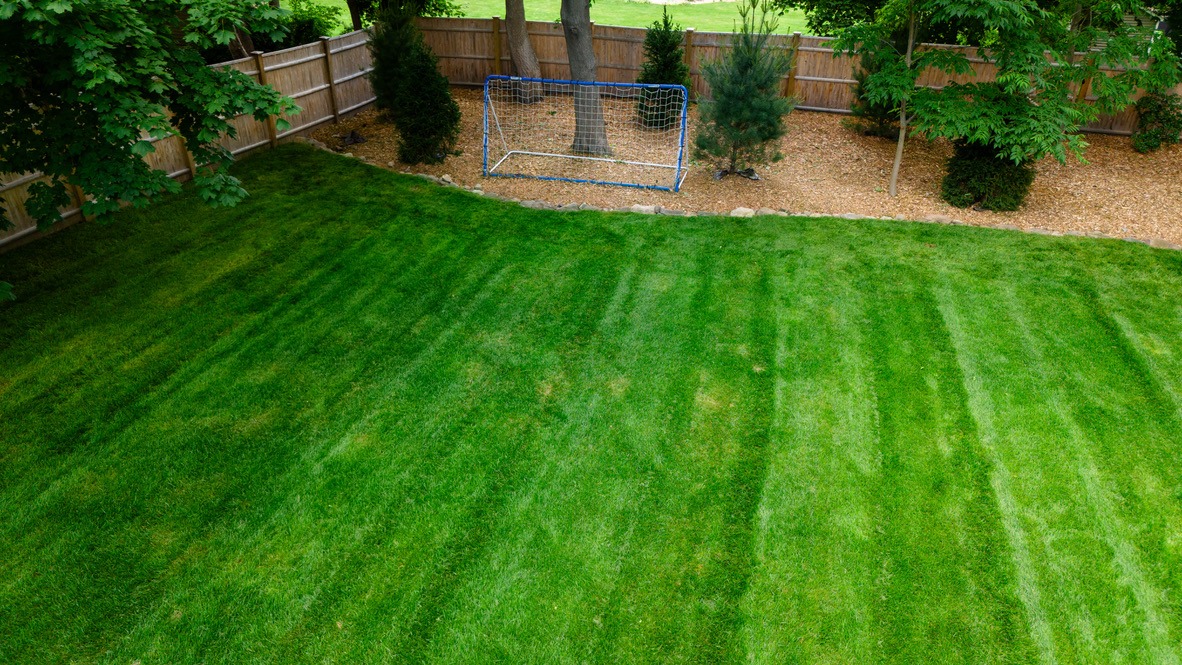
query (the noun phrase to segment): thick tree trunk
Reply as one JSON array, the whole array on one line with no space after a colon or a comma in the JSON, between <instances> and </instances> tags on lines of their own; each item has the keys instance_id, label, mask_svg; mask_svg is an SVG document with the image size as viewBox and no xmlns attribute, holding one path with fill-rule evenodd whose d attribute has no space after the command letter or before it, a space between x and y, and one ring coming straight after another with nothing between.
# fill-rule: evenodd
<instances>
[{"instance_id":1,"label":"thick tree trunk","mask_svg":"<svg viewBox=\"0 0 1182 665\"><path fill-rule=\"evenodd\" d=\"M889 183L889 195L894 198L897 194L897 184L903 156L907 129L907 108L906 99L900 103L900 116L899 131L895 156ZM913 7L910 16L908 42L905 57L905 62L909 71L911 67L916 33L916 14Z\"/></svg>"},{"instance_id":2,"label":"thick tree trunk","mask_svg":"<svg viewBox=\"0 0 1182 665\"><path fill-rule=\"evenodd\" d=\"M362 14L365 8L368 3L364 0L345 0L349 10L353 31L362 30Z\"/></svg>"},{"instance_id":3,"label":"thick tree trunk","mask_svg":"<svg viewBox=\"0 0 1182 665\"><path fill-rule=\"evenodd\" d=\"M516 75L529 78L541 78L540 66L528 35L524 5L524 0L505 0L505 22L511 60ZM518 93L518 100L524 103L535 103L542 99L539 83L523 83Z\"/></svg>"},{"instance_id":4,"label":"thick tree trunk","mask_svg":"<svg viewBox=\"0 0 1182 665\"><path fill-rule=\"evenodd\" d=\"M234 30L234 36L229 43L228 47L234 60L246 57L255 51L253 41L249 32L245 30L235 27Z\"/></svg>"},{"instance_id":5,"label":"thick tree trunk","mask_svg":"<svg viewBox=\"0 0 1182 665\"><path fill-rule=\"evenodd\" d=\"M578 81L595 81L597 76L589 13L589 0L562 0L560 15L563 26L572 79ZM604 155L611 152L607 139L602 106L596 86L576 86L574 98L576 127L572 150L581 154Z\"/></svg>"}]
</instances>

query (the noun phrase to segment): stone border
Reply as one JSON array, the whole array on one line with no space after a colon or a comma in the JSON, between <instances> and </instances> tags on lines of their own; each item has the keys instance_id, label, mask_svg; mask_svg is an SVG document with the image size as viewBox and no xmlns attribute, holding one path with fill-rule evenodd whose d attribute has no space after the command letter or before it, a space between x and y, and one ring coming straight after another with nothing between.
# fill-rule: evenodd
<instances>
[{"instance_id":1,"label":"stone border","mask_svg":"<svg viewBox=\"0 0 1182 665\"><path fill-rule=\"evenodd\" d=\"M1156 249L1182 250L1181 246L1162 239L1120 238L1094 232L1085 233L1076 231L1061 232L1037 227L1026 229L1010 224L982 225L973 225L947 215L931 214L919 219L913 219L902 215L877 217L850 213L819 213L766 208L755 209L740 207L727 212L706 211L690 212L653 205L636 204L629 207L605 208L584 204L555 204L538 200L523 200L484 192L480 182L470 187L456 183L450 175L436 176L403 169L400 174L416 176L443 186L458 188L487 198L518 204L525 208L558 211L584 211L617 212L674 216L708 216L746 218L761 216L828 218L860 220L894 221L969 226L1059 237L1064 236L1116 240L1143 244ZM356 157L351 153L336 153L320 142L306 137L297 137L296 140L333 153L356 159L372 166L382 167L363 157ZM387 170L394 170L398 164L392 161L386 164Z\"/></svg>"}]
</instances>

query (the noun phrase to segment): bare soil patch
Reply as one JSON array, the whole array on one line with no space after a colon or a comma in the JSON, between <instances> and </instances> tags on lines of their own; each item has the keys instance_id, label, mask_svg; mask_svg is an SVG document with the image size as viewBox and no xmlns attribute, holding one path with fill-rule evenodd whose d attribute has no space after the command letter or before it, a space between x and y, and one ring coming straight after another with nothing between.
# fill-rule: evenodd
<instances>
[{"instance_id":1,"label":"bare soil patch","mask_svg":"<svg viewBox=\"0 0 1182 665\"><path fill-rule=\"evenodd\" d=\"M581 203L606 208L649 205L690 212L726 213L737 207L780 209L796 213L852 214L917 220L941 214L977 226L1002 226L1124 238L1159 239L1182 245L1182 146L1172 146L1147 156L1132 151L1128 137L1088 134L1087 162L1043 160L1026 205L1020 211L1004 213L956 209L943 202L938 194L945 160L952 154L949 142L915 139L908 141L898 197L892 199L886 192L895 142L861 135L843 126L841 115L795 111L788 117L789 133L782 141L783 160L759 170L761 182L732 177L715 182L711 165L693 161L680 193L528 179L482 177L483 100L479 90L455 89L455 94L463 115L458 157L449 157L444 164L408 166L396 161L396 131L371 109L313 132L312 138L383 166L438 176L450 175L458 185L481 184L485 192L523 200L539 200L557 204ZM338 137L356 130L366 142L343 147ZM691 111L690 136L696 118Z\"/></svg>"}]
</instances>

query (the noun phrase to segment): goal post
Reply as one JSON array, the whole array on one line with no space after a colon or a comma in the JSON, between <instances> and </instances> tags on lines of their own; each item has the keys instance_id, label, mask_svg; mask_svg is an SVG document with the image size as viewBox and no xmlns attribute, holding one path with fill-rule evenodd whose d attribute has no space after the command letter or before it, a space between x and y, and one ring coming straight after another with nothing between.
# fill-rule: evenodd
<instances>
[{"instance_id":1,"label":"goal post","mask_svg":"<svg viewBox=\"0 0 1182 665\"><path fill-rule=\"evenodd\" d=\"M688 172L686 149L688 92L683 85L590 82L492 75L486 78L484 88L483 171L484 176L528 178L556 181L612 185L678 192ZM606 135L607 146L596 140L594 150L578 149L591 144L584 138Z\"/></svg>"}]
</instances>

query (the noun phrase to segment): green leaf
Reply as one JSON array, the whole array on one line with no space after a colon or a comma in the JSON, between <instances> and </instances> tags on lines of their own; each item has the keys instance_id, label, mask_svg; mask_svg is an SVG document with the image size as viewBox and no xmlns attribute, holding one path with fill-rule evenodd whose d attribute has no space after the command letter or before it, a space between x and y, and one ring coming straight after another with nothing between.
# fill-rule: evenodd
<instances>
[{"instance_id":1,"label":"green leaf","mask_svg":"<svg viewBox=\"0 0 1182 665\"><path fill-rule=\"evenodd\" d=\"M275 122L276 124L276 129L279 131L285 131L291 128L291 123L287 120L283 118L276 118Z\"/></svg>"}]
</instances>

